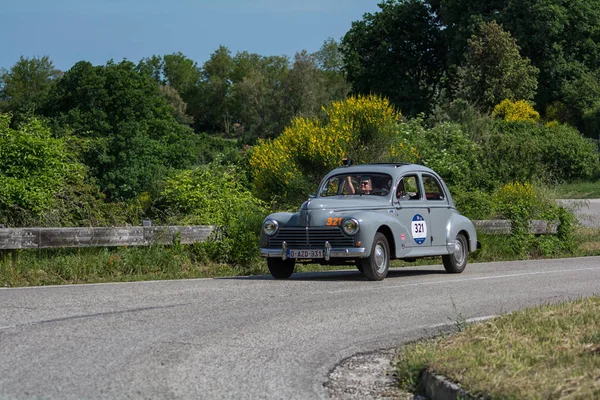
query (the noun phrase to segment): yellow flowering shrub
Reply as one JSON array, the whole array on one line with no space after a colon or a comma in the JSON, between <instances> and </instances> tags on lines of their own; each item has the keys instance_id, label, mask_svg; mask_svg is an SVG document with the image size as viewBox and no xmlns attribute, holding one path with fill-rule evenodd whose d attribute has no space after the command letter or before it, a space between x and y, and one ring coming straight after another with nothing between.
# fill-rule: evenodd
<instances>
[{"instance_id":1,"label":"yellow flowering shrub","mask_svg":"<svg viewBox=\"0 0 600 400\"><path fill-rule=\"evenodd\" d=\"M498 204L500 212L507 218L511 218L513 215L517 215L525 217L530 216L531 212L535 207L538 197L533 185L529 183L511 182L499 188L495 195L495 199Z\"/></svg>"},{"instance_id":2,"label":"yellow flowering shrub","mask_svg":"<svg viewBox=\"0 0 600 400\"><path fill-rule=\"evenodd\" d=\"M521 100L514 102L505 98L502 102L495 106L492 115L493 117L502 119L506 122L529 122L536 123L539 119L539 114L527 101Z\"/></svg>"},{"instance_id":3,"label":"yellow flowering shrub","mask_svg":"<svg viewBox=\"0 0 600 400\"><path fill-rule=\"evenodd\" d=\"M328 171L340 165L343 158L349 158L358 163L378 161L383 157L390 157L390 144L397 135L397 124L401 115L391 105L388 100L374 95L353 97L332 103L330 107L324 109L325 115L324 119L295 118L280 136L272 140L262 140L251 150L249 161L255 186L262 198L270 198L274 195L287 196L294 185L303 180L315 184Z\"/></svg>"}]
</instances>

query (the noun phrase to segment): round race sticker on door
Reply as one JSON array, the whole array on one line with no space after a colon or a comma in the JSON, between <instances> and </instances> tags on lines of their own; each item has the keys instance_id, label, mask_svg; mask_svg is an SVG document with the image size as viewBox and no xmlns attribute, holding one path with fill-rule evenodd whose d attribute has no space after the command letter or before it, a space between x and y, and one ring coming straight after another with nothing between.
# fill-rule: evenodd
<instances>
[{"instance_id":1,"label":"round race sticker on door","mask_svg":"<svg viewBox=\"0 0 600 400\"><path fill-rule=\"evenodd\" d=\"M421 245L425 242L427 235L427 227L426 223L424 219L420 214L416 214L413 218L411 224L411 230L413 238L417 244Z\"/></svg>"}]
</instances>

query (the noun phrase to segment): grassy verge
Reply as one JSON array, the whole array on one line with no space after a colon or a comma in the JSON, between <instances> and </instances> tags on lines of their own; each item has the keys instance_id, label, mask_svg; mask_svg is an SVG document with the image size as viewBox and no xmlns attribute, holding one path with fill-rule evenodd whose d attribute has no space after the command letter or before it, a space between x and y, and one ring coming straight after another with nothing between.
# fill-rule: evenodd
<instances>
[{"instance_id":1,"label":"grassy verge","mask_svg":"<svg viewBox=\"0 0 600 400\"><path fill-rule=\"evenodd\" d=\"M425 368L447 377L475 395L482 395L489 399L600 399L600 296L578 301L545 306L513 313L486 322L468 326L458 333L448 337L440 337L408 346L402 349L396 362L399 384L406 389L418 390L420 372Z\"/></svg>"},{"instance_id":2,"label":"grassy verge","mask_svg":"<svg viewBox=\"0 0 600 400\"><path fill-rule=\"evenodd\" d=\"M583 199L600 198L600 180L593 182L586 182L574 183L558 185L553 189L555 189L557 198L566 199Z\"/></svg>"},{"instance_id":3,"label":"grassy verge","mask_svg":"<svg viewBox=\"0 0 600 400\"><path fill-rule=\"evenodd\" d=\"M122 248L97 248L22 250L0 253L0 287L11 287L110 282L123 282L151 280L207 278L269 274L265 260L259 260L247 266L238 266L212 262L206 258L201 246L183 246L161 246ZM331 270L343 268L317 265L298 265L296 272L309 272Z\"/></svg>"},{"instance_id":4,"label":"grassy verge","mask_svg":"<svg viewBox=\"0 0 600 400\"><path fill-rule=\"evenodd\" d=\"M219 264L210 261L201 245L154 246L142 248L99 248L75 249L19 250L11 253L0 251L0 287L8 287L83 283L116 282L147 280L221 277L264 274L268 273L265 260L258 260L247 266L236 266L228 264ZM510 238L506 236L490 235L480 235L484 248L472 255L470 261L479 262L515 260L524 258L512 252ZM575 236L577 247L575 253L555 253L550 256L556 257L583 256L600 255L600 230L588 229L577 229ZM298 265L295 272L310 272L352 268L347 266ZM399 267L417 265L441 265L440 257L418 260L415 264L395 260L391 267ZM528 254L526 258L550 257L542 254Z\"/></svg>"},{"instance_id":5,"label":"grassy verge","mask_svg":"<svg viewBox=\"0 0 600 400\"><path fill-rule=\"evenodd\" d=\"M107 248L20 250L4 255L0 260L0 286L25 286L82 283L115 282L146 280L195 278L263 273L259 265L246 268L208 262L196 246L153 246L142 248Z\"/></svg>"},{"instance_id":6,"label":"grassy verge","mask_svg":"<svg viewBox=\"0 0 600 400\"><path fill-rule=\"evenodd\" d=\"M581 228L577 230L576 238L578 247L575 253L576 256L600 256L600 229Z\"/></svg>"}]
</instances>

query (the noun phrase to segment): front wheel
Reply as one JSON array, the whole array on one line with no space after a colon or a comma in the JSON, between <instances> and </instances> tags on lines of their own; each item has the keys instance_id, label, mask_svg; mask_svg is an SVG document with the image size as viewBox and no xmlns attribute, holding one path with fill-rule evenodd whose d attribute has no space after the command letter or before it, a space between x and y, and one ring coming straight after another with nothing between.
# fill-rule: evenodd
<instances>
[{"instance_id":1,"label":"front wheel","mask_svg":"<svg viewBox=\"0 0 600 400\"><path fill-rule=\"evenodd\" d=\"M455 250L452 254L444 255L442 257L443 263L445 268L448 273L459 273L463 272L467 264L468 252L468 243L466 238L463 233L459 233L456 238Z\"/></svg>"},{"instance_id":2,"label":"front wheel","mask_svg":"<svg viewBox=\"0 0 600 400\"><path fill-rule=\"evenodd\" d=\"M282 260L281 258L267 258L267 262L268 268L272 276L276 279L287 279L293 274L295 266L295 260L291 259Z\"/></svg>"},{"instance_id":3,"label":"front wheel","mask_svg":"<svg viewBox=\"0 0 600 400\"><path fill-rule=\"evenodd\" d=\"M386 236L379 231L375 236L371 251L370 256L359 261L362 267L362 274L370 280L379 281L384 279L388 275L390 260L390 252L388 242Z\"/></svg>"}]
</instances>

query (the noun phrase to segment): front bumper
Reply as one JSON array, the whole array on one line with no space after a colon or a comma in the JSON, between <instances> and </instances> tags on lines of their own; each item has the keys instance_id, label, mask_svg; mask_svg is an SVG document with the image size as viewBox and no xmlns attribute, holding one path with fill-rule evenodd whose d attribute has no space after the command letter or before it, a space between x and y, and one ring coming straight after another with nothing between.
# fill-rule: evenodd
<instances>
[{"instance_id":1,"label":"front bumper","mask_svg":"<svg viewBox=\"0 0 600 400\"><path fill-rule=\"evenodd\" d=\"M332 258L364 258L366 255L366 248L333 248L326 246L323 250L324 258L327 262ZM282 248L260 248L260 257L277 257L286 260L287 258L287 246L283 246Z\"/></svg>"}]
</instances>

